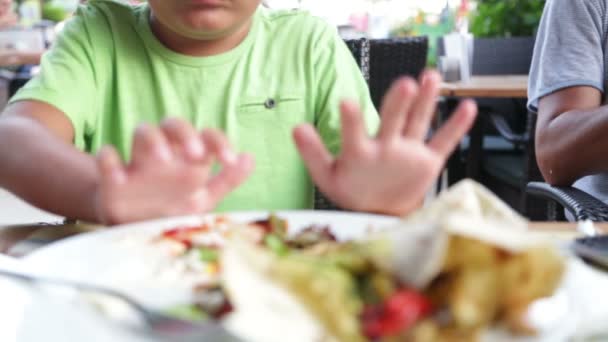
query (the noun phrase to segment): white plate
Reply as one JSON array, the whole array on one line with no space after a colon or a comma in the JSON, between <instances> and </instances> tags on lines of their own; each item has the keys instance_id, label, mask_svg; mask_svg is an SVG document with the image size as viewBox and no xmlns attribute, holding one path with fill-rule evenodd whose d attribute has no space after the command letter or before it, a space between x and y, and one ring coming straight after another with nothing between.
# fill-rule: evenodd
<instances>
[{"instance_id":1,"label":"white plate","mask_svg":"<svg viewBox=\"0 0 608 342\"><path fill-rule=\"evenodd\" d=\"M25 291L23 287L0 278L0 341L36 342L41 341L61 342L82 341L138 341L147 342L151 340L139 336L97 313L83 301L67 301L63 298L74 300L75 296L58 297L46 296L38 291ZM141 239L142 245L149 238L157 235L164 230L179 226L199 224L206 219L212 219L214 215L159 220L118 227L105 231L87 234L64 240L37 251L26 258L21 265L25 269L52 276L107 285L113 282L105 276L120 268L124 272L133 268L132 281L143 275L138 268L142 263L137 252L120 244L126 239ZM298 212L278 212L279 216L288 220L291 232L313 224L328 224L339 239L356 239L365 235L370 227L379 228L393 224L398 219L389 217L337 212L302 211ZM186 298L189 294L189 288L167 288L158 283L148 281L122 290L151 306L162 306ZM582 293L579 280L586 279L583 283L587 285L598 284L590 289L606 288L608 281L605 276L590 275L588 280L580 275L589 271L580 267L582 272L576 273L577 268L569 270L569 278L573 288L565 287L569 295ZM575 319L557 329L553 329L543 338L534 341L563 341ZM267 218L268 212L249 212L227 214L233 221L242 222ZM576 314L578 321L592 321L590 314L595 312L590 309L585 309ZM605 310L595 315L595 322L606 322ZM490 341L517 341L507 336L499 337L493 336ZM605 295L585 301L595 304ZM581 305L585 300L581 297L573 302ZM603 325L595 323L590 325L597 328ZM602 308L608 307L603 304L598 304Z\"/></svg>"},{"instance_id":2,"label":"white plate","mask_svg":"<svg viewBox=\"0 0 608 342\"><path fill-rule=\"evenodd\" d=\"M39 250L25 258L24 265L35 272L57 277L106 285L113 283L112 279L105 279L105 275L111 274L113 270L120 268L124 271L142 264L137 260L138 254L122 245L120 241L141 237L142 244L150 237L154 236L165 230L178 226L199 224L205 219L201 216L167 219L122 226L110 230L82 235L61 241ZM104 341L139 341L144 339L116 326L111 329L108 321L92 313L90 308L86 308L82 303L63 303L59 300L38 294L16 304L25 307L20 323L14 328L19 341ZM307 211L277 212L279 216L288 220L291 233L312 224L329 225L338 239L354 239L362 237L371 227L376 228L386 226L396 222L396 218L382 216L337 212ZM164 288L160 285L142 281L137 287L137 292L130 286L121 289L151 306L163 306L183 299L189 295L188 288L174 289ZM246 222L269 217L266 211L224 214L235 222ZM130 281L136 281L141 270L134 269ZM8 310L18 313L16 306L1 307L0 312ZM206 219L213 218L209 214Z\"/></svg>"}]
</instances>

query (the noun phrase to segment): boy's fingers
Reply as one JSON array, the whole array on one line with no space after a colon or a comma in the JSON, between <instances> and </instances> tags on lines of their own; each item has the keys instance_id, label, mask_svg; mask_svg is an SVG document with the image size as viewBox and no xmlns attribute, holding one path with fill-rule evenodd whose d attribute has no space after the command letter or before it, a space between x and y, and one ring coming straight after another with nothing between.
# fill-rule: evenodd
<instances>
[{"instance_id":1,"label":"boy's fingers","mask_svg":"<svg viewBox=\"0 0 608 342\"><path fill-rule=\"evenodd\" d=\"M439 90L441 79L440 75L435 71L425 71L422 75L420 81L420 90L416 101L411 110L408 122L404 131L404 135L413 139L420 140L425 138L429 129L437 104L437 99L439 95Z\"/></svg>"},{"instance_id":2,"label":"boy's fingers","mask_svg":"<svg viewBox=\"0 0 608 342\"><path fill-rule=\"evenodd\" d=\"M362 116L359 105L351 101L343 101L340 106L341 114L341 122L342 150L346 153L360 151L368 138L362 118Z\"/></svg>"},{"instance_id":3,"label":"boy's fingers","mask_svg":"<svg viewBox=\"0 0 608 342\"><path fill-rule=\"evenodd\" d=\"M314 182L320 187L325 189L329 186L331 173L331 169L333 164L334 158L325 147L314 127L308 124L305 124L298 127L294 130L294 139L299 152L307 167Z\"/></svg>"},{"instance_id":4,"label":"boy's fingers","mask_svg":"<svg viewBox=\"0 0 608 342\"><path fill-rule=\"evenodd\" d=\"M123 164L118 154L115 149L111 146L105 146L99 151L97 158L97 164L100 172L102 184L107 184L118 185L126 183L126 172L124 171Z\"/></svg>"},{"instance_id":5,"label":"boy's fingers","mask_svg":"<svg viewBox=\"0 0 608 342\"><path fill-rule=\"evenodd\" d=\"M462 102L446 123L429 142L429 147L434 150L443 158L447 158L471 127L475 119L477 112L477 106L472 100L467 100Z\"/></svg>"},{"instance_id":6,"label":"boy's fingers","mask_svg":"<svg viewBox=\"0 0 608 342\"><path fill-rule=\"evenodd\" d=\"M207 184L207 190L213 200L217 203L246 180L253 171L255 163L253 157L247 154L243 154L238 156L234 164L228 165L224 165L220 172L212 178L211 178Z\"/></svg>"},{"instance_id":7,"label":"boy's fingers","mask_svg":"<svg viewBox=\"0 0 608 342\"><path fill-rule=\"evenodd\" d=\"M197 161L202 159L204 155L204 145L199 137L197 132L192 125L181 119L175 118L169 118L162 121L161 128L173 147L178 150L178 153L187 159L193 161Z\"/></svg>"},{"instance_id":8,"label":"boy's fingers","mask_svg":"<svg viewBox=\"0 0 608 342\"><path fill-rule=\"evenodd\" d=\"M381 117L382 121L379 133L380 139L389 139L401 136L405 125L408 120L408 112L413 103L418 92L418 87L414 80L407 78L402 78L394 83L386 95L381 108Z\"/></svg>"},{"instance_id":9,"label":"boy's fingers","mask_svg":"<svg viewBox=\"0 0 608 342\"><path fill-rule=\"evenodd\" d=\"M210 158L212 153L214 155L219 159L222 164L229 165L235 164L238 160L238 156L237 155L232 148L227 137L222 132L212 129L207 129L202 132L201 136L206 148L207 154Z\"/></svg>"},{"instance_id":10,"label":"boy's fingers","mask_svg":"<svg viewBox=\"0 0 608 342\"><path fill-rule=\"evenodd\" d=\"M144 124L139 126L136 130L133 144L132 159L133 166L144 166L150 164L156 164L159 162L169 162L173 157L166 138L159 128Z\"/></svg>"}]
</instances>

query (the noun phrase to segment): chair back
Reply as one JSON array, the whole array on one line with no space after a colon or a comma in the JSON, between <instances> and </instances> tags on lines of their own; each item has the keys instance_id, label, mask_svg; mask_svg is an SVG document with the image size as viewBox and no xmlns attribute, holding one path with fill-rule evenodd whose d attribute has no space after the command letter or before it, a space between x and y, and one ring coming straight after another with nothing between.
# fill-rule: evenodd
<instances>
[{"instance_id":1,"label":"chair back","mask_svg":"<svg viewBox=\"0 0 608 342\"><path fill-rule=\"evenodd\" d=\"M473 61L473 66L472 75L527 75L530 69L535 41L535 37L512 37L510 38L477 38L474 40Z\"/></svg>"},{"instance_id":2,"label":"chair back","mask_svg":"<svg viewBox=\"0 0 608 342\"><path fill-rule=\"evenodd\" d=\"M370 77L370 45L369 40L363 38L359 39L354 39L344 40L347 46L351 52L355 60L361 71L365 81L369 83Z\"/></svg>"},{"instance_id":3,"label":"chair back","mask_svg":"<svg viewBox=\"0 0 608 342\"><path fill-rule=\"evenodd\" d=\"M412 37L389 39L379 39L370 41L370 90L373 102L376 108L380 108L381 101L393 82L400 77L405 75L417 78L426 66L428 53L428 38L424 36Z\"/></svg>"},{"instance_id":4,"label":"chair back","mask_svg":"<svg viewBox=\"0 0 608 342\"><path fill-rule=\"evenodd\" d=\"M530 69L535 41L535 37L512 37L508 38L474 38L472 75L527 75ZM437 43L437 57L445 56L445 50L442 37L439 37Z\"/></svg>"}]
</instances>

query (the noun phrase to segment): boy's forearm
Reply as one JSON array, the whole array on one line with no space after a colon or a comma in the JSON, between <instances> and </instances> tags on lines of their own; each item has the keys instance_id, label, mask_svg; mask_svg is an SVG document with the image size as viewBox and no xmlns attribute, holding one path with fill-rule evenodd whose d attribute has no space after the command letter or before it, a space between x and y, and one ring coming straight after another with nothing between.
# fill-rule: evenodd
<instances>
[{"instance_id":1,"label":"boy's forearm","mask_svg":"<svg viewBox=\"0 0 608 342\"><path fill-rule=\"evenodd\" d=\"M14 193L25 200L38 207L62 216L95 222L98 220L95 212L94 197L97 184L97 171L94 158L83 153L54 136L45 128L31 119L13 116L0 118L0 186Z\"/></svg>"}]
</instances>

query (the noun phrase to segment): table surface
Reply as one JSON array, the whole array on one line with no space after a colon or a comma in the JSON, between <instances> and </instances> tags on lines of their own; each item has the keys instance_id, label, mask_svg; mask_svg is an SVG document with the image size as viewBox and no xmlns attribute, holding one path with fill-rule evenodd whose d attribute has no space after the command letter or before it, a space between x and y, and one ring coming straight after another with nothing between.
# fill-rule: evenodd
<instances>
[{"instance_id":1,"label":"table surface","mask_svg":"<svg viewBox=\"0 0 608 342\"><path fill-rule=\"evenodd\" d=\"M17 225L9 226L0 226L0 253L16 256L22 256L36 249L54 241L76 235L98 230L106 228L100 226L83 224L63 224L57 223L55 224ZM533 232L547 234L549 237L561 239L572 239L582 235L576 229L576 224L572 223L540 222L534 222L530 224L530 228ZM608 234L608 223L606 224L595 224L598 231Z\"/></svg>"},{"instance_id":2,"label":"table surface","mask_svg":"<svg viewBox=\"0 0 608 342\"><path fill-rule=\"evenodd\" d=\"M528 75L497 75L495 76L474 76L467 82L442 82L440 92L441 96L454 97L495 98L527 98L528 79Z\"/></svg>"}]
</instances>

